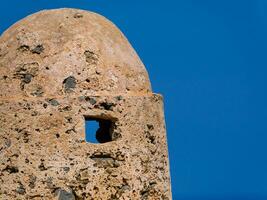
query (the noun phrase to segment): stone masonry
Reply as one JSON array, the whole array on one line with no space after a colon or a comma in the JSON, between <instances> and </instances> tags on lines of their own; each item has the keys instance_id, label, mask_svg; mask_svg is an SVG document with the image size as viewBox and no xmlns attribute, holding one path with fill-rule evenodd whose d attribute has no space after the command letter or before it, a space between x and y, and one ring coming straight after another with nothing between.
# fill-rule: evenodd
<instances>
[{"instance_id":1,"label":"stone masonry","mask_svg":"<svg viewBox=\"0 0 267 200\"><path fill-rule=\"evenodd\" d=\"M2 34L0 38L0 200L30 199L39 200L84 200L171 200L171 190L165 127L162 95L152 93L149 78L145 68L138 56L125 37L110 21L99 15L91 12L73 9L58 9L38 12L18 22ZM87 119L99 122L99 128L96 134L99 143L85 142L85 123Z\"/></svg>"}]
</instances>

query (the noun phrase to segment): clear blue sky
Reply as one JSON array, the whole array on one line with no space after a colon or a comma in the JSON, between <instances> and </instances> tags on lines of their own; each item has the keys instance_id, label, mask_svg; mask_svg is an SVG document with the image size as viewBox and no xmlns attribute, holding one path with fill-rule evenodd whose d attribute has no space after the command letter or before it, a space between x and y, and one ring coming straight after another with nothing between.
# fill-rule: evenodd
<instances>
[{"instance_id":1,"label":"clear blue sky","mask_svg":"<svg viewBox=\"0 0 267 200\"><path fill-rule=\"evenodd\" d=\"M165 98L165 110L168 133L168 141L171 164L172 186L174 200L225 199L230 200L267 199L267 54L267 0L261 0L154 0L18 0L1 0L0 15L0 33L13 23L29 14L43 9L63 7L69 7L80 8L97 12L112 20L124 33L137 51L149 71L154 91L163 94Z\"/></svg>"}]
</instances>

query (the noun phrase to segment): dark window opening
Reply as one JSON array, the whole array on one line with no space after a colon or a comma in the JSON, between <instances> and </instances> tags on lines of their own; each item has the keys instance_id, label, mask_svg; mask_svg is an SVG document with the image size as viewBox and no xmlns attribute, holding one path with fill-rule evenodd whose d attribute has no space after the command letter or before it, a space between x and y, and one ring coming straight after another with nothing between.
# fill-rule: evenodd
<instances>
[{"instance_id":1,"label":"dark window opening","mask_svg":"<svg viewBox=\"0 0 267 200\"><path fill-rule=\"evenodd\" d=\"M93 117L85 117L85 138L86 142L93 143L102 143L111 142L112 140L112 135L114 123L112 120L104 119Z\"/></svg>"}]
</instances>

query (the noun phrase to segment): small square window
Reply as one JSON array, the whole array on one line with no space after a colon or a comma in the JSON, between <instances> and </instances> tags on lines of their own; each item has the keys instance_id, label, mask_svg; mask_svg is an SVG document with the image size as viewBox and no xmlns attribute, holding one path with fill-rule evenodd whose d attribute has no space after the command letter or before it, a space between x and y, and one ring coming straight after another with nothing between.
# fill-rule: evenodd
<instances>
[{"instance_id":1,"label":"small square window","mask_svg":"<svg viewBox=\"0 0 267 200\"><path fill-rule=\"evenodd\" d=\"M85 117L85 138L86 142L91 143L104 143L111 142L112 140L112 131L114 124L114 123L112 120L99 118L95 117Z\"/></svg>"}]
</instances>

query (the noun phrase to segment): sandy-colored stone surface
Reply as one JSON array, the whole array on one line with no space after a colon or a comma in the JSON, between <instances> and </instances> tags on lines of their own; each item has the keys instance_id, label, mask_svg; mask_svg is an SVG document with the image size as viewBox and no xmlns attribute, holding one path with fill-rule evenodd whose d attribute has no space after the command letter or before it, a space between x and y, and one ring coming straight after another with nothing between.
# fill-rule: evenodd
<instances>
[{"instance_id":1,"label":"sandy-colored stone surface","mask_svg":"<svg viewBox=\"0 0 267 200\"><path fill-rule=\"evenodd\" d=\"M90 12L72 9L60 9L39 12L20 21L7 30L0 38L0 200L21 199L42 199L77 200L81 199L96 200L171 200L171 191L162 96L152 93L149 79L145 68L136 53L121 32L110 22L102 16ZM85 142L85 118L105 121L97 136L101 143L97 144ZM101 138L105 131L109 138ZM111 124L107 129L106 121Z\"/></svg>"}]
</instances>

